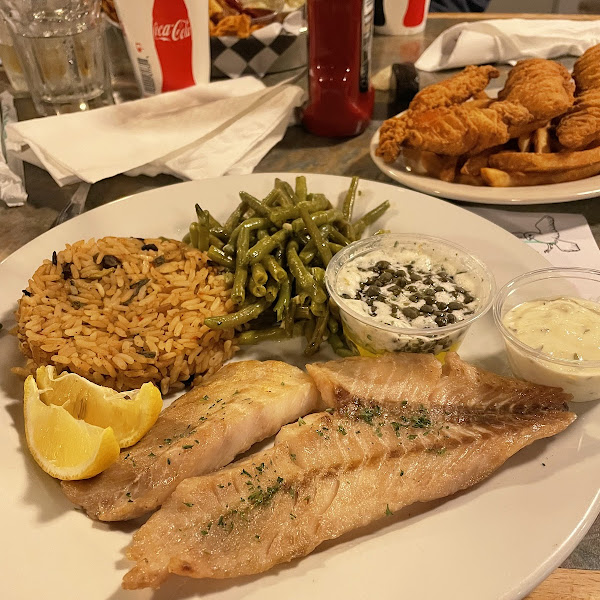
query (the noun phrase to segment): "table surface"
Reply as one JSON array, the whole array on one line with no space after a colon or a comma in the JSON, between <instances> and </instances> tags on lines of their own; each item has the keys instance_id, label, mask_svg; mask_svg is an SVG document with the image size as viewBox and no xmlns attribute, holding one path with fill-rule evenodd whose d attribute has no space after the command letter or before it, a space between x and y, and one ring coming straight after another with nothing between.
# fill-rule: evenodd
<instances>
[{"instance_id":1,"label":"table surface","mask_svg":"<svg viewBox=\"0 0 600 600\"><path fill-rule=\"evenodd\" d=\"M297 126L289 128L283 140L269 152L256 168L254 172L294 172L357 175L361 178L391 183L390 179L379 171L369 156L369 141L383 120L391 115L386 92L377 92L373 121L363 134L353 138L340 140L315 137ZM26 187L30 198L23 207L8 208L0 202L0 261L23 245L49 229L60 211L66 205L76 186L58 187L48 173L34 166L25 164ZM458 15L436 15L429 19L424 33L419 35L391 37L375 36L373 43L373 74L394 63L414 62L427 46L444 30L456 23ZM88 210L125 196L180 182L175 178L164 174L153 178L118 176L93 184L86 205ZM504 210L521 211L533 210L584 214L596 240L600 245L600 198L558 204L529 206L501 206ZM600 517L576 549L562 566L571 569L600 569ZM125 60L116 60L113 76L115 94L118 101L135 98L137 94L130 66ZM29 98L15 99L20 119L34 118L35 114ZM126 56L120 32L116 29L110 33L110 44L113 55ZM448 71L441 73L421 73L420 83L422 87L448 76ZM267 83L273 83L290 73L266 78ZM7 85L4 74L0 72L0 88ZM500 64L503 78L509 67ZM570 67L574 59L564 59L565 64ZM483 18L480 16L470 15L461 18ZM305 76L301 75L300 83L305 85Z\"/></svg>"}]
</instances>

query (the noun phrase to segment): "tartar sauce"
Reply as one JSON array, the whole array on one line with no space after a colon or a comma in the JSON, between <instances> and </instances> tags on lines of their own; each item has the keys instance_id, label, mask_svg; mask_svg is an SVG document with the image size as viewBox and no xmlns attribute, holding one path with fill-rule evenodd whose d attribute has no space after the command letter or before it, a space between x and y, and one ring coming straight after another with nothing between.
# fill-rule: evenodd
<instances>
[{"instance_id":1,"label":"tartar sauce","mask_svg":"<svg viewBox=\"0 0 600 600\"><path fill-rule=\"evenodd\" d=\"M503 318L503 324L512 335L524 344L542 354L538 359L526 354L514 344L508 343L507 347L510 363L516 375L530 381L560 387L573 395L576 402L600 398L600 366L586 366L587 361L600 361L600 303L581 298L569 297L560 297L525 302L511 309ZM543 355L564 361L573 362L564 364L544 360Z\"/></svg>"}]
</instances>

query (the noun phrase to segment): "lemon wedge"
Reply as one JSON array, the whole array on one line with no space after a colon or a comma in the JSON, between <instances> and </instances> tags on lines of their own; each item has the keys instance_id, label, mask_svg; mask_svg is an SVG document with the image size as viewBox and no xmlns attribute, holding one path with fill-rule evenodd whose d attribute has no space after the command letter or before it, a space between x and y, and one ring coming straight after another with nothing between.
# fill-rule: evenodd
<instances>
[{"instance_id":1,"label":"lemon wedge","mask_svg":"<svg viewBox=\"0 0 600 600\"><path fill-rule=\"evenodd\" d=\"M139 441L155 423L162 409L163 404L160 391L151 383L143 384L139 390L118 393L112 389L95 384L78 375L66 372L57 376L55 368L51 366L37 368L36 379L41 399L47 405L60 406L76 419L83 420L88 424L103 428L111 427L118 443L121 448L129 447Z\"/></svg>"},{"instance_id":2,"label":"lemon wedge","mask_svg":"<svg viewBox=\"0 0 600 600\"><path fill-rule=\"evenodd\" d=\"M52 476L62 480L85 479L98 474L118 459L120 448L112 428L101 428L76 419L63 408L56 405L47 405L40 398L38 387L33 376L28 376L24 386L24 409L26 440L32 456L43 470Z\"/></svg>"}]
</instances>

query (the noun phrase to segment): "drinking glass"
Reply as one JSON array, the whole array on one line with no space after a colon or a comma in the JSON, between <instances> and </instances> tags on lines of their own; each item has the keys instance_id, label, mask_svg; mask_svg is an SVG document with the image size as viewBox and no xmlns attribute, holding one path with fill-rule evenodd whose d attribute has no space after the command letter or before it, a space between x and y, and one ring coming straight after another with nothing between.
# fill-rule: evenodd
<instances>
[{"instance_id":1,"label":"drinking glass","mask_svg":"<svg viewBox=\"0 0 600 600\"><path fill-rule=\"evenodd\" d=\"M49 115L86 110L113 103L110 81L110 76L103 33L104 25L100 15L100 0L0 0L0 9L7 22L14 42L14 46L22 64L35 107L40 115Z\"/></svg>"}]
</instances>

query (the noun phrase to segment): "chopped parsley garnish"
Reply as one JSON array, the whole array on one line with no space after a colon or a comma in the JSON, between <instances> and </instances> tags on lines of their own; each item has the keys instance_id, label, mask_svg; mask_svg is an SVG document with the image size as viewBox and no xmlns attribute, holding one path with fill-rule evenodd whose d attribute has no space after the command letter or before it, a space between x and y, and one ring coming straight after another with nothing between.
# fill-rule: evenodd
<instances>
[{"instance_id":1,"label":"chopped parsley garnish","mask_svg":"<svg viewBox=\"0 0 600 600\"><path fill-rule=\"evenodd\" d=\"M195 505L192 503L186 502L184 502L182 503L188 507L191 507Z\"/></svg>"},{"instance_id":2,"label":"chopped parsley garnish","mask_svg":"<svg viewBox=\"0 0 600 600\"><path fill-rule=\"evenodd\" d=\"M385 512L386 516L390 516L394 514L390 509L389 506L389 504L386 505L386 510Z\"/></svg>"},{"instance_id":3,"label":"chopped parsley garnish","mask_svg":"<svg viewBox=\"0 0 600 600\"><path fill-rule=\"evenodd\" d=\"M343 435L347 435L347 432L343 426L339 425L338 428L338 432Z\"/></svg>"}]
</instances>

